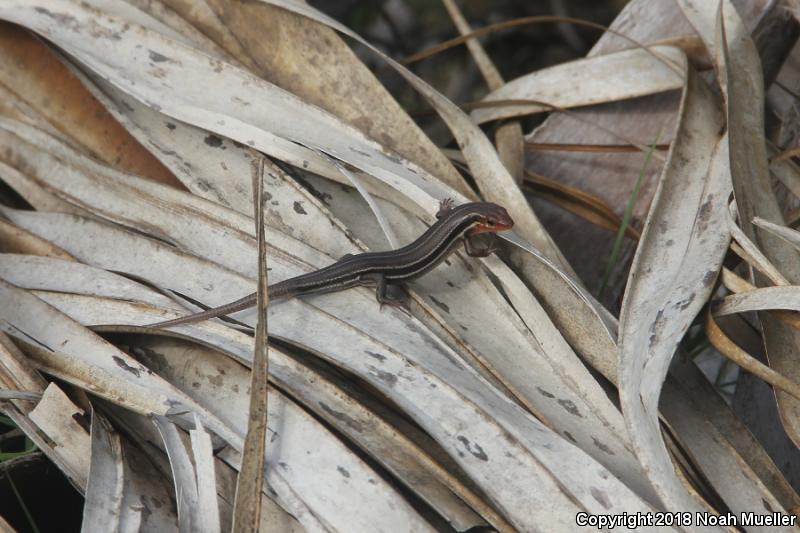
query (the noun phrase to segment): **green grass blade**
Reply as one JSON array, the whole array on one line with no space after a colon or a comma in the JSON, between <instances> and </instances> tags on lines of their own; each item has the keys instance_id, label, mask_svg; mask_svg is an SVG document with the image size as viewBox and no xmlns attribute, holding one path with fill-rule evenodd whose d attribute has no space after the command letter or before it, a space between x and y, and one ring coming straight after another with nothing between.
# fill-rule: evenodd
<instances>
[{"instance_id":1,"label":"green grass blade","mask_svg":"<svg viewBox=\"0 0 800 533\"><path fill-rule=\"evenodd\" d=\"M646 172L659 141L660 133L651 145L646 154L645 160L641 168L633 190L625 208L621 224L616 236L608 262L598 292L597 299L601 300L607 287L608 281L612 272L616 268L624 239L626 230L628 228L634 207L636 203Z\"/></svg>"}]
</instances>

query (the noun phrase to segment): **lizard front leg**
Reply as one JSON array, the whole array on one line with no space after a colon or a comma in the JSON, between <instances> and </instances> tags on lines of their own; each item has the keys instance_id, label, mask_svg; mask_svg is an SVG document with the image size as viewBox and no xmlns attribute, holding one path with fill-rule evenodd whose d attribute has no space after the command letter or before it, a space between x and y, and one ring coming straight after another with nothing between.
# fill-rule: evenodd
<instances>
[{"instance_id":1,"label":"lizard front leg","mask_svg":"<svg viewBox=\"0 0 800 533\"><path fill-rule=\"evenodd\" d=\"M441 200L439 205L439 209L435 216L437 219L441 219L454 209L455 203L452 198L446 198Z\"/></svg>"},{"instance_id":2,"label":"lizard front leg","mask_svg":"<svg viewBox=\"0 0 800 533\"><path fill-rule=\"evenodd\" d=\"M498 250L500 248L494 245L495 238L494 234L489 234L489 244L485 246L478 245L476 241L476 235L468 231L464 238L464 247L467 254L472 257L487 257Z\"/></svg>"}]
</instances>

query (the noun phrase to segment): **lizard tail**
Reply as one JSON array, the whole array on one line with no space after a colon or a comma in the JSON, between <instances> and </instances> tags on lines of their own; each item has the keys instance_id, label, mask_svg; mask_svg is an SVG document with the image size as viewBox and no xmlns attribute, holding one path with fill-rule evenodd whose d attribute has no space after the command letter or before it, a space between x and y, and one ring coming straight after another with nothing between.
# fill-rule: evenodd
<instances>
[{"instance_id":1,"label":"lizard tail","mask_svg":"<svg viewBox=\"0 0 800 533\"><path fill-rule=\"evenodd\" d=\"M186 316L146 325L145 327L156 328L163 328L194 323L221 316L225 316L246 309L255 305L256 301L256 294L254 293L233 302L217 307L208 309L204 311Z\"/></svg>"}]
</instances>

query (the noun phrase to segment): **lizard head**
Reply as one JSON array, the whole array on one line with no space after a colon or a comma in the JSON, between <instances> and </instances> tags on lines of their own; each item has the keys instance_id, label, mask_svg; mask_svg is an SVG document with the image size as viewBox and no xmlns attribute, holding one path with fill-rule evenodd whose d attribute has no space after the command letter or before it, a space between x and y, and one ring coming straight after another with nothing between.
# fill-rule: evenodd
<instances>
[{"instance_id":1,"label":"lizard head","mask_svg":"<svg viewBox=\"0 0 800 533\"><path fill-rule=\"evenodd\" d=\"M482 202L478 211L481 214L478 222L472 233L492 232L496 232L508 230L514 226L514 222L504 207L493 203L486 202Z\"/></svg>"}]
</instances>

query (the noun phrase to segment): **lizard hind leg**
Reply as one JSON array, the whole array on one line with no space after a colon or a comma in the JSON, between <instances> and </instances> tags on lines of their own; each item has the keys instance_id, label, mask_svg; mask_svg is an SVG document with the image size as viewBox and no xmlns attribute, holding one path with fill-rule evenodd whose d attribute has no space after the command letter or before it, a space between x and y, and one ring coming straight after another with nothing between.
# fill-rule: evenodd
<instances>
[{"instance_id":1,"label":"lizard hind leg","mask_svg":"<svg viewBox=\"0 0 800 533\"><path fill-rule=\"evenodd\" d=\"M374 274L364 278L364 281L376 284L376 299L380 304L381 310L385 306L403 308L407 302L408 296L402 285L389 282L386 277L380 274Z\"/></svg>"}]
</instances>

